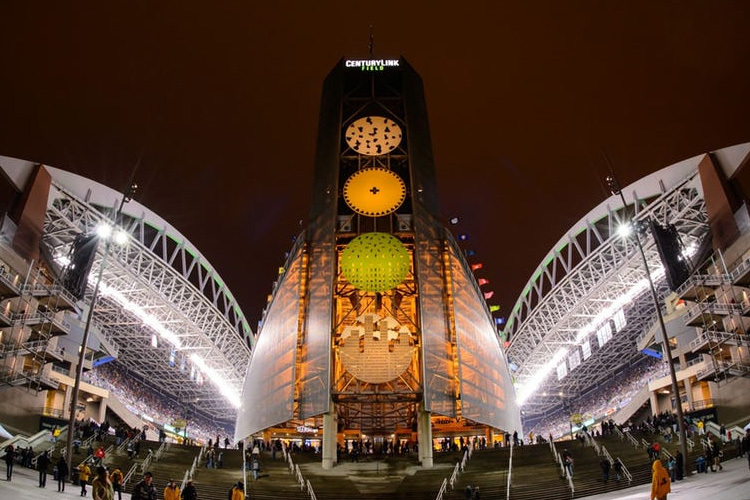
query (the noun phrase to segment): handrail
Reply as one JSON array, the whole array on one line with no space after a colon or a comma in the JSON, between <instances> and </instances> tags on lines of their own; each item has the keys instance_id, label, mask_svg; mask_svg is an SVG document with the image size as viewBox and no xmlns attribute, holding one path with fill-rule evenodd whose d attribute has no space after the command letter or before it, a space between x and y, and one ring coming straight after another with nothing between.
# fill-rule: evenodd
<instances>
[{"instance_id":1,"label":"handrail","mask_svg":"<svg viewBox=\"0 0 750 500\"><path fill-rule=\"evenodd\" d=\"M310 497L311 500L317 500L317 498L315 494L312 486L309 480L306 480L307 492Z\"/></svg>"},{"instance_id":2,"label":"handrail","mask_svg":"<svg viewBox=\"0 0 750 500\"><path fill-rule=\"evenodd\" d=\"M154 461L158 461L165 450L166 450L167 444L166 442L162 442L162 443L154 455Z\"/></svg>"},{"instance_id":3,"label":"handrail","mask_svg":"<svg viewBox=\"0 0 750 500\"><path fill-rule=\"evenodd\" d=\"M305 489L305 481L298 466L299 465L295 465L295 473L296 479L300 487L300 490L304 491Z\"/></svg>"},{"instance_id":4,"label":"handrail","mask_svg":"<svg viewBox=\"0 0 750 500\"><path fill-rule=\"evenodd\" d=\"M631 443L635 448L639 448L641 446L635 437L628 431L623 433L628 438Z\"/></svg>"},{"instance_id":5,"label":"handrail","mask_svg":"<svg viewBox=\"0 0 750 500\"><path fill-rule=\"evenodd\" d=\"M470 455L470 448L465 451L461 461L460 464L460 469L462 473L464 471Z\"/></svg>"},{"instance_id":6,"label":"handrail","mask_svg":"<svg viewBox=\"0 0 750 500\"><path fill-rule=\"evenodd\" d=\"M571 489L571 498L573 498L575 494L575 490L574 485L572 480L572 476L570 474L566 472L569 488Z\"/></svg>"},{"instance_id":7,"label":"handrail","mask_svg":"<svg viewBox=\"0 0 750 500\"><path fill-rule=\"evenodd\" d=\"M510 491L512 471L513 448L511 444L509 459L508 470L507 484L506 489L506 500L510 500Z\"/></svg>"},{"instance_id":8,"label":"handrail","mask_svg":"<svg viewBox=\"0 0 750 500\"><path fill-rule=\"evenodd\" d=\"M126 450L128 444L131 442L132 438L130 437L126 437L120 444L117 448L117 452L120 453Z\"/></svg>"},{"instance_id":9,"label":"handrail","mask_svg":"<svg viewBox=\"0 0 750 500\"><path fill-rule=\"evenodd\" d=\"M443 497L447 487L447 478L444 478L438 493L436 497L436 500L443 500Z\"/></svg>"},{"instance_id":10,"label":"handrail","mask_svg":"<svg viewBox=\"0 0 750 500\"><path fill-rule=\"evenodd\" d=\"M180 491L183 491L188 479L189 473L189 469L186 469L179 487Z\"/></svg>"},{"instance_id":11,"label":"handrail","mask_svg":"<svg viewBox=\"0 0 750 500\"><path fill-rule=\"evenodd\" d=\"M137 467L138 467L138 464L134 463L125 475L122 482L123 488L127 483L130 479L131 479L135 472Z\"/></svg>"},{"instance_id":12,"label":"handrail","mask_svg":"<svg viewBox=\"0 0 750 500\"><path fill-rule=\"evenodd\" d=\"M449 482L450 489L454 489L455 483L457 479L460 464L457 462L450 477Z\"/></svg>"},{"instance_id":13,"label":"handrail","mask_svg":"<svg viewBox=\"0 0 750 500\"><path fill-rule=\"evenodd\" d=\"M153 457L153 454L148 454L146 458L142 461L140 465L141 471L142 473L146 472L146 470L150 465L152 461Z\"/></svg>"}]
</instances>

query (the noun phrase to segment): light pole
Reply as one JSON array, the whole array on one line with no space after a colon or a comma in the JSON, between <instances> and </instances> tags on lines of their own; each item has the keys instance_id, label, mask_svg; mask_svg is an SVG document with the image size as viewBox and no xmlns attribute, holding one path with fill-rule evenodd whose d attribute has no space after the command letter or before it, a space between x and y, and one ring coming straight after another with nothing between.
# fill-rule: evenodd
<instances>
[{"instance_id":1,"label":"light pole","mask_svg":"<svg viewBox=\"0 0 750 500\"><path fill-rule=\"evenodd\" d=\"M66 455L71 471L73 471L72 446L75 432L76 410L84 364L86 350L95 306L98 296L104 269L106 266L112 241L114 235L110 234L109 237L105 237L105 246L103 255L98 272L89 308L86 319L80 347L78 362L73 390L71 397L70 410L66 448ZM131 179L131 183L125 191L112 221L112 225L116 226L123 209L125 203L131 200L133 195L138 187Z\"/></svg>"},{"instance_id":2,"label":"light pole","mask_svg":"<svg viewBox=\"0 0 750 500\"><path fill-rule=\"evenodd\" d=\"M634 234L637 246L642 259L648 282L655 308L662 337L664 351L667 357L671 380L672 390L675 396L678 423L681 445L681 451L683 458L683 467L685 476L690 475L690 468L685 465L688 459L687 438L680 394L672 357L671 347L669 341L662 313L658 296L651 276L647 259L636 227ZM628 206L624 196L614 175L610 175L605 179L612 193L619 196L625 210Z\"/></svg>"}]
</instances>

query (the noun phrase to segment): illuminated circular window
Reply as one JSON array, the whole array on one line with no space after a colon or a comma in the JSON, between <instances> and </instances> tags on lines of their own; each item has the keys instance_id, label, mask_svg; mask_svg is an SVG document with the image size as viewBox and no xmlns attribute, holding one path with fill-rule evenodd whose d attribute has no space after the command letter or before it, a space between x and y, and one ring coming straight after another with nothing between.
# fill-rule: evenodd
<instances>
[{"instance_id":1,"label":"illuminated circular window","mask_svg":"<svg viewBox=\"0 0 750 500\"><path fill-rule=\"evenodd\" d=\"M341 270L345 278L357 289L370 292L383 292L395 288L405 279L410 268L409 253L402 243L396 238L386 233L373 232L363 234L353 239L344 249L341 256Z\"/></svg>"},{"instance_id":2,"label":"illuminated circular window","mask_svg":"<svg viewBox=\"0 0 750 500\"><path fill-rule=\"evenodd\" d=\"M402 179L395 173L384 168L374 167L359 170L346 180L343 190L343 196L350 208L359 214L373 217L386 215L395 211L404 201L406 194L406 188Z\"/></svg>"},{"instance_id":3,"label":"illuminated circular window","mask_svg":"<svg viewBox=\"0 0 750 500\"><path fill-rule=\"evenodd\" d=\"M355 121L347 128L345 136L347 143L351 149L361 154L369 156L373 156L386 154L392 151L400 144L402 137L402 132L400 126L390 119L385 117L375 116L369 116Z\"/></svg>"}]
</instances>

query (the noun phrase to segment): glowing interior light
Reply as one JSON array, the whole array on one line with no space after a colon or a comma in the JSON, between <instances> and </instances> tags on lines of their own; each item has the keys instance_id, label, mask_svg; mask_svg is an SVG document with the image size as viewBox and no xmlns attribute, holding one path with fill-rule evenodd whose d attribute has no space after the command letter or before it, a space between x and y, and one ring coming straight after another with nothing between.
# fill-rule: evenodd
<instances>
[{"instance_id":1,"label":"glowing interior light","mask_svg":"<svg viewBox=\"0 0 750 500\"><path fill-rule=\"evenodd\" d=\"M632 225L629 223L621 223L617 228L616 232L619 237L624 238L629 237L632 232Z\"/></svg>"},{"instance_id":2,"label":"glowing interior light","mask_svg":"<svg viewBox=\"0 0 750 500\"><path fill-rule=\"evenodd\" d=\"M578 345L590 334L597 330L603 323L613 317L621 309L626 305L630 304L635 298L648 289L649 285L647 278L643 278L625 293L616 299L607 307L603 309L584 327L578 333L575 341ZM653 281L657 281L663 277L665 272L663 267L660 266L653 269L651 275Z\"/></svg>"},{"instance_id":3,"label":"glowing interior light","mask_svg":"<svg viewBox=\"0 0 750 500\"><path fill-rule=\"evenodd\" d=\"M222 376L206 364L202 357L194 353L189 356L191 360L195 364L202 373L209 377L225 398L236 408L240 408L240 395L227 386L226 382Z\"/></svg>"},{"instance_id":4,"label":"glowing interior light","mask_svg":"<svg viewBox=\"0 0 750 500\"><path fill-rule=\"evenodd\" d=\"M519 406L523 405L526 400L530 397L552 370L556 368L561 361L568 353L568 348L560 348L544 365L534 372L534 374L522 384L517 387L516 394L516 399Z\"/></svg>"},{"instance_id":5,"label":"glowing interior light","mask_svg":"<svg viewBox=\"0 0 750 500\"><path fill-rule=\"evenodd\" d=\"M101 223L96 226L96 233L99 237L103 239L107 239L111 236L113 231L112 226L106 223Z\"/></svg>"},{"instance_id":6,"label":"glowing interior light","mask_svg":"<svg viewBox=\"0 0 750 500\"><path fill-rule=\"evenodd\" d=\"M112 299L125 309L133 314L156 332L152 337L152 341L156 339L156 333L160 337L168 342L178 349L182 347L179 337L169 330L155 317L147 312L140 306L127 299L123 294L104 282L100 283L100 292L102 295ZM240 408L240 395L228 385L226 380L222 376L209 366L201 356L194 353L189 356L193 364L199 369L198 379L202 380L201 373L206 375L212 382L223 396L236 408ZM93 274L89 278L90 282L94 281Z\"/></svg>"}]
</instances>

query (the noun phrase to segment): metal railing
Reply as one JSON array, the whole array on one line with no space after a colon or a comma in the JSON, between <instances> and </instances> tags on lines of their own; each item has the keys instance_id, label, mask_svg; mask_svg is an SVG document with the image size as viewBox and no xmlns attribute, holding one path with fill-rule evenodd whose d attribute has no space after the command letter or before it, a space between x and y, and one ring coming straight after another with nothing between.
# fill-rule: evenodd
<instances>
[{"instance_id":1,"label":"metal railing","mask_svg":"<svg viewBox=\"0 0 750 500\"><path fill-rule=\"evenodd\" d=\"M444 478L438 493L436 497L436 500L443 500L443 498L447 488L447 478Z\"/></svg>"},{"instance_id":2,"label":"metal railing","mask_svg":"<svg viewBox=\"0 0 750 500\"><path fill-rule=\"evenodd\" d=\"M154 461L158 461L161 457L161 456L166 450L168 446L167 442L163 442L159 447L154 455L153 459Z\"/></svg>"},{"instance_id":3,"label":"metal railing","mask_svg":"<svg viewBox=\"0 0 750 500\"><path fill-rule=\"evenodd\" d=\"M117 448L117 452L120 453L126 450L127 446L131 441L132 438L128 437L126 437L120 444Z\"/></svg>"},{"instance_id":4,"label":"metal railing","mask_svg":"<svg viewBox=\"0 0 750 500\"><path fill-rule=\"evenodd\" d=\"M456 483L459 471L460 463L457 462L454 467L451 475L449 479L449 485L450 489L454 489L455 483Z\"/></svg>"},{"instance_id":5,"label":"metal railing","mask_svg":"<svg viewBox=\"0 0 750 500\"><path fill-rule=\"evenodd\" d=\"M150 452L142 462L141 461L140 468L142 473L145 473L146 471L150 466L154 455Z\"/></svg>"},{"instance_id":6,"label":"metal railing","mask_svg":"<svg viewBox=\"0 0 750 500\"><path fill-rule=\"evenodd\" d=\"M634 436L629 432L625 432L624 434L635 448L639 448L640 444Z\"/></svg>"},{"instance_id":7,"label":"metal railing","mask_svg":"<svg viewBox=\"0 0 750 500\"><path fill-rule=\"evenodd\" d=\"M510 491L512 471L513 448L512 444L510 448L510 449L508 469L508 473L506 489L506 499L510 499Z\"/></svg>"},{"instance_id":8,"label":"metal railing","mask_svg":"<svg viewBox=\"0 0 750 500\"><path fill-rule=\"evenodd\" d=\"M306 480L307 492L310 497L311 500L317 500L317 498L315 494L312 486L309 480Z\"/></svg>"},{"instance_id":9,"label":"metal railing","mask_svg":"<svg viewBox=\"0 0 750 500\"><path fill-rule=\"evenodd\" d=\"M138 466L139 465L134 463L125 475L122 482L123 487L126 485L135 473L136 470Z\"/></svg>"}]
</instances>

